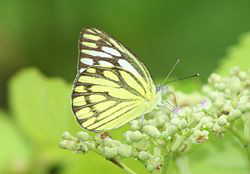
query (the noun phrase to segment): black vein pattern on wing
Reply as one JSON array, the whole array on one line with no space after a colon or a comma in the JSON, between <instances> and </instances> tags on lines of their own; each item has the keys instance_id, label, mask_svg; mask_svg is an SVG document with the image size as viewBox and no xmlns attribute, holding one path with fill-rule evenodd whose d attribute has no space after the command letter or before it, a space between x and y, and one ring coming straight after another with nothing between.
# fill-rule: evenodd
<instances>
[{"instance_id":1,"label":"black vein pattern on wing","mask_svg":"<svg viewBox=\"0 0 250 174\"><path fill-rule=\"evenodd\" d=\"M97 113L98 115L95 115L94 117L94 115L88 118L80 119L78 120L82 120L81 124L82 123L86 121L90 118L96 117L97 118L95 122L90 125L86 126L88 127L92 125L93 124L99 123L98 122L103 120L109 117L114 114L118 111L127 107L134 105L136 103L130 103L129 105L129 103L125 106L119 108L119 107L114 111L105 117L101 118L103 119L98 119L98 116L100 114L104 113L110 109L119 105L120 104L122 104L118 102L113 105L109 107L104 110Z\"/></svg>"},{"instance_id":2,"label":"black vein pattern on wing","mask_svg":"<svg viewBox=\"0 0 250 174\"><path fill-rule=\"evenodd\" d=\"M119 70L121 71L125 71L127 73L142 87L146 94L146 90L145 88L137 78L130 72L120 68L119 69L118 71L118 67L109 67L95 66L91 66L91 68L93 68L97 70L97 72L95 73L90 73L86 71L82 72L76 79L78 79L82 76L86 76L103 79L113 82L119 85L121 89L122 88L125 89L129 92L135 95L140 97L145 98L141 93L134 88L128 85L123 78L120 73ZM103 71L106 71L104 70L108 71L112 70L111 72L115 73L119 79L119 81L116 81L106 77L103 75ZM85 83L82 83L78 81L75 81L75 86L77 85L81 85L85 86ZM91 83L88 85L97 85L95 84L91 84ZM102 86L106 86L104 85L99 85Z\"/></svg>"},{"instance_id":3,"label":"black vein pattern on wing","mask_svg":"<svg viewBox=\"0 0 250 174\"><path fill-rule=\"evenodd\" d=\"M122 44L113 37L104 32L99 32L101 33L96 32L94 28L86 28L88 29L84 29L80 32L79 49L78 70L79 71L81 67L86 68L90 66L80 62L81 57L82 58L89 58L93 59L93 65L98 65L98 61L103 60L109 62L115 66L121 67L120 66L118 62L119 59L124 59L128 61L138 72L144 79L151 79L151 77L149 73L144 64L140 61L136 55L132 53L129 49ZM118 51L122 56L120 57L115 56L110 54L106 52L105 53L110 55L110 56L114 57L114 59L110 58L97 57L86 54L81 52L81 50L96 50L94 51L105 52L100 49L104 46L109 47L110 47ZM108 38L112 38L116 43L123 47L128 51L137 59L138 63L142 66L143 70L143 71L139 68L138 67L137 63L135 63L133 59L128 56L130 55L128 55L116 48L116 46L108 40ZM89 39L83 37L84 34L89 34L97 36L98 36L102 39L96 41ZM83 41L95 43L97 47L97 48L88 47L81 44ZM90 30L94 32L95 33L89 32L87 31ZM110 45L106 44L109 43ZM149 83L148 80L147 83Z\"/></svg>"},{"instance_id":4,"label":"black vein pattern on wing","mask_svg":"<svg viewBox=\"0 0 250 174\"><path fill-rule=\"evenodd\" d=\"M131 111L137 107L137 105L133 104L134 105L135 105L133 108L130 108L124 112L120 114L114 118L110 120L109 120L106 122L105 122L98 126L91 129L88 129L92 131L99 128L104 125L113 121L125 114L129 112L130 111ZM95 124L104 119L101 119L95 122L90 125L89 124L86 128L90 127L90 126ZM127 108L125 107L129 107L127 106L122 108L122 109ZM108 116L108 117L113 114L113 113ZM121 110L121 108L118 109ZM107 118L106 116L105 118Z\"/></svg>"},{"instance_id":5,"label":"black vein pattern on wing","mask_svg":"<svg viewBox=\"0 0 250 174\"><path fill-rule=\"evenodd\" d=\"M97 117L98 118L98 115L103 113L123 102L131 102L137 100L135 99L129 99L117 98L109 95L108 92L92 92L90 88L95 84L89 83L84 83L78 82L76 79L75 83L75 87L76 86L80 85L85 86L87 92L81 93L80 91L79 93L75 92L72 93L72 98L79 96L85 96L85 100L87 104L82 106L73 106L73 111L76 112L86 107L90 107L92 112L94 112L94 114L88 118L80 119L77 118L78 122L82 125L82 123L93 117ZM77 79L81 76L89 76L93 77L106 79L118 84L131 93L131 91L135 91L137 96L143 97L140 93L133 88L127 85L127 84L120 74L116 74L120 81L120 82L115 81L111 79L107 78L103 76L103 71L97 71L97 73L89 73L86 71L82 72ZM112 100L117 102L113 105L100 112L95 110L94 105L95 105L102 102L110 101ZM94 102L96 103L91 102L88 97L93 94L105 95L104 96L108 99L98 102ZM102 120L105 119L119 110L133 105L136 104L133 102L132 104L124 106L124 107L118 109L107 116L101 119L95 121L93 124L97 123ZM134 77L132 73L125 71L128 73L143 87L141 83ZM100 68L103 70L110 70L110 68L107 68L98 66L98 68ZM118 69L117 71L111 71L115 73L119 73ZM105 86L103 85L98 85L101 86ZM95 67L90 67L93 68ZM120 116L116 117L117 118Z\"/></svg>"},{"instance_id":6,"label":"black vein pattern on wing","mask_svg":"<svg viewBox=\"0 0 250 174\"><path fill-rule=\"evenodd\" d=\"M99 34L95 31L93 29L87 28L88 29L83 29L80 33L80 38L78 44L78 73L81 68L86 68L90 66L81 62L80 59L83 58L91 58L93 61L93 65L99 65L98 61L102 60L105 61L109 62L115 66L119 66L117 59L100 57L89 55L81 52L81 50L92 50L102 52L101 47L105 46L107 47L111 47L122 53L113 46L107 44L106 42L110 43L102 36L104 35ZM100 40L96 41L89 39L83 37L84 34L88 34L98 36L101 38ZM97 48L94 48L83 45L82 44L83 41L94 43L96 44ZM113 57L115 57L115 56L105 52L107 54ZM94 33L89 32L86 30L90 30L94 32Z\"/></svg>"},{"instance_id":7,"label":"black vein pattern on wing","mask_svg":"<svg viewBox=\"0 0 250 174\"><path fill-rule=\"evenodd\" d=\"M127 99L123 99L114 97L109 95L108 92L92 92L89 88L94 84L88 83L82 83L77 81L82 74L79 72L80 68L87 68L91 66L85 64L81 62L81 58L89 58L93 60L93 65L99 65L99 61L102 60L111 63L114 67L111 68L116 68L121 67L118 62L119 59L123 59L129 62L147 82L148 84L151 77L150 75L143 63L142 64L138 58L136 62L125 53L116 48L108 39L110 37L106 33L102 32L96 32L95 29L86 29L81 32L80 36L78 54L79 54L78 59L78 76L75 81L74 86L81 85L85 87L87 92L82 93L80 92L73 91L72 98L79 96L85 96L85 100L87 104L83 106L73 106L73 111L75 112L85 107L90 107L91 111L94 112L94 117L98 117L98 114L104 113L106 111L116 106L122 102L127 102L132 100ZM102 78L116 83L120 85L124 89L133 94L139 96L145 99L145 97L141 95L141 93L129 86L127 84L123 78L118 70L113 71L117 76L120 82L115 81L111 79L105 77L100 73L95 76L91 73L87 75L98 78ZM106 109L101 112L96 111L93 106L99 103L109 101L111 100L117 101L114 105ZM86 54L81 52L81 50L93 50L105 53L105 54L109 54L112 58L108 58ZM89 100L89 96L93 94L98 94L103 95L108 99L103 101L94 103ZM112 48L118 51L122 55L118 57L110 54L101 50L103 46ZM91 128L92 132L93 130L101 127L109 122L113 121L118 118L124 114L137 107L138 106L134 106L134 107L127 110L111 120L109 120L101 125L97 127ZM91 39L84 38L82 34L88 34L98 36L102 39L95 41ZM143 89L146 92L145 88L137 78L130 72L126 71ZM89 47L81 44L85 41L88 42L95 43L97 48ZM108 117L116 112L122 108L117 107L119 108L110 114L106 117L102 119L98 120L91 124L95 124L104 119ZM88 120L88 117L83 119L77 119L80 124ZM112 38L116 43L130 51L130 50L122 45L116 39ZM129 107L136 104L134 102L129 105L123 106L122 109ZM88 32L87 30L91 30L93 32ZM139 67L137 66L142 66L143 70ZM133 54L136 59L138 57ZM84 128L91 127L89 125ZM104 86L103 84L99 86Z\"/></svg>"}]
</instances>

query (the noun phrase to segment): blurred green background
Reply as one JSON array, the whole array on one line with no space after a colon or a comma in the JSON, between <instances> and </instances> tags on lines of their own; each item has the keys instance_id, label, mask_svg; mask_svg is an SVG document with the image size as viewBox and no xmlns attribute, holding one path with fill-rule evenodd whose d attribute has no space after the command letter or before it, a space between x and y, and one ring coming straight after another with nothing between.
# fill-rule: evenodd
<instances>
[{"instance_id":1,"label":"blurred green background","mask_svg":"<svg viewBox=\"0 0 250 174\"><path fill-rule=\"evenodd\" d=\"M117 1L113 0L99 1L91 1L77 0L73 1L61 0L46 0L42 1L22 0L0 0L0 127L0 172L11 173L95 173L97 166L99 171L109 171L123 173L108 162L93 154L89 154L85 156L71 154L58 148L61 132L66 130L72 132L80 130L70 111L70 95L71 85L76 74L77 50L77 43L80 30L84 27L95 27L111 34L138 55L148 68L155 80L163 79L178 57L182 59L175 71L174 76L180 77L184 75L200 72L201 76L195 83L200 84L205 82L209 74L223 66L227 67L239 62L233 55L240 55L233 50L227 49L234 45L240 45L245 48L244 54L246 62L242 62L243 66L249 65L249 42L250 20L250 0L244 0L198 1L194 0L188 1L161 0L155 1ZM235 142L224 145L232 149L232 153L226 153L221 159L227 159L238 155L239 159L235 165L239 174L247 171L244 159L236 152L242 150L234 149ZM193 165L194 172L202 171L202 167L211 168L221 173L231 171L232 167L225 170L226 166L233 167L230 162L223 167L214 168L215 163L206 163L207 157L205 161L199 161L199 165ZM205 147L209 147L209 154L217 154L221 141L216 139L215 143L205 145L196 149L200 153ZM138 163L132 165L132 160L127 162L139 170L144 168ZM227 65L227 59L234 59L231 64ZM194 151L193 160L198 159ZM20 70L29 67L37 67L24 70ZM55 76L60 78L50 78Z\"/></svg>"}]
</instances>

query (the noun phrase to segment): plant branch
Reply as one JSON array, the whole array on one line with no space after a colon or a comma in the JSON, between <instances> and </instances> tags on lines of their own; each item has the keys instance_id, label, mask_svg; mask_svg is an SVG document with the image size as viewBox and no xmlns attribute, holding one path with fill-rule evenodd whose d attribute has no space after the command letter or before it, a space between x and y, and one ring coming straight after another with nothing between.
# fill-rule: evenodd
<instances>
[{"instance_id":1,"label":"plant branch","mask_svg":"<svg viewBox=\"0 0 250 174\"><path fill-rule=\"evenodd\" d=\"M176 164L181 174L191 174L191 171L189 165L188 156L186 154L183 154L179 155L176 159Z\"/></svg>"},{"instance_id":2,"label":"plant branch","mask_svg":"<svg viewBox=\"0 0 250 174\"><path fill-rule=\"evenodd\" d=\"M118 167L125 171L126 173L131 174L136 174L136 172L131 169L124 164L117 160L113 158L110 159L106 158L105 159L111 162ZM94 149L92 149L94 152L103 157L104 157L100 152Z\"/></svg>"},{"instance_id":3,"label":"plant branch","mask_svg":"<svg viewBox=\"0 0 250 174\"><path fill-rule=\"evenodd\" d=\"M234 136L240 141L242 145L246 148L249 146L249 142L248 141L245 137L241 135L235 127L231 127L230 131L231 131Z\"/></svg>"},{"instance_id":4,"label":"plant branch","mask_svg":"<svg viewBox=\"0 0 250 174\"><path fill-rule=\"evenodd\" d=\"M165 155L163 166L161 173L162 174L167 174L168 173L168 169L170 164L170 162L172 159L173 154L170 152L166 157Z\"/></svg>"},{"instance_id":5,"label":"plant branch","mask_svg":"<svg viewBox=\"0 0 250 174\"><path fill-rule=\"evenodd\" d=\"M248 158L249 166L249 170L250 168L250 144L248 144L248 148L246 149L247 151Z\"/></svg>"},{"instance_id":6,"label":"plant branch","mask_svg":"<svg viewBox=\"0 0 250 174\"><path fill-rule=\"evenodd\" d=\"M136 174L136 172L131 169L124 164L120 162L115 159L106 159L108 160L118 167L125 171L126 173L131 174Z\"/></svg>"},{"instance_id":7,"label":"plant branch","mask_svg":"<svg viewBox=\"0 0 250 174\"><path fill-rule=\"evenodd\" d=\"M250 166L250 144L249 140L248 140L243 136L239 133L235 127L231 127L231 129L230 129L233 134L238 140L239 141L240 141L247 153L249 164L249 168Z\"/></svg>"}]
</instances>

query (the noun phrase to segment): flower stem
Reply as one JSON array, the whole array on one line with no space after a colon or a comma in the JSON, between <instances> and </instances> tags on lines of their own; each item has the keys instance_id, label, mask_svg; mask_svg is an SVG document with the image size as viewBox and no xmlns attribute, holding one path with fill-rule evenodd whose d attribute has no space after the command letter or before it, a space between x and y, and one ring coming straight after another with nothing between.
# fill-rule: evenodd
<instances>
[{"instance_id":1,"label":"flower stem","mask_svg":"<svg viewBox=\"0 0 250 174\"><path fill-rule=\"evenodd\" d=\"M185 154L181 154L183 155L179 155L176 159L176 164L181 174L191 174L191 171L189 165L188 156Z\"/></svg>"},{"instance_id":2,"label":"flower stem","mask_svg":"<svg viewBox=\"0 0 250 174\"><path fill-rule=\"evenodd\" d=\"M250 167L250 144L249 140L248 140L237 131L235 127L231 127L231 129L230 129L234 136L240 141L247 153L249 164L249 169Z\"/></svg>"},{"instance_id":3,"label":"flower stem","mask_svg":"<svg viewBox=\"0 0 250 174\"><path fill-rule=\"evenodd\" d=\"M117 166L126 172L126 173L131 174L136 174L136 172L129 168L124 164L114 159L108 159L109 161L113 163L113 164Z\"/></svg>"},{"instance_id":4,"label":"flower stem","mask_svg":"<svg viewBox=\"0 0 250 174\"><path fill-rule=\"evenodd\" d=\"M232 133L241 143L245 148L247 148L249 144L248 140L238 132L238 131L235 127L231 127L231 129L230 129Z\"/></svg>"},{"instance_id":5,"label":"flower stem","mask_svg":"<svg viewBox=\"0 0 250 174\"><path fill-rule=\"evenodd\" d=\"M170 153L166 156L165 157L162 170L161 173L162 174L167 174L168 173L168 169L170 164L170 162L172 158L172 153Z\"/></svg>"},{"instance_id":6,"label":"flower stem","mask_svg":"<svg viewBox=\"0 0 250 174\"><path fill-rule=\"evenodd\" d=\"M107 160L111 162L118 167L125 171L126 173L131 174L136 174L136 172L131 169L124 164L120 162L113 158L109 159L105 158ZM99 150L91 149L99 155L103 157L101 153L102 152L97 151Z\"/></svg>"},{"instance_id":7,"label":"flower stem","mask_svg":"<svg viewBox=\"0 0 250 174\"><path fill-rule=\"evenodd\" d=\"M248 147L247 150L248 154L249 166L249 171L250 169L250 138L248 137ZM248 129L249 133L248 135L249 137L250 133L250 114L246 115L248 116Z\"/></svg>"},{"instance_id":8,"label":"flower stem","mask_svg":"<svg viewBox=\"0 0 250 174\"><path fill-rule=\"evenodd\" d=\"M250 170L250 144L248 144L247 152L248 156L249 168ZM250 142L249 141L249 143L250 143Z\"/></svg>"}]
</instances>

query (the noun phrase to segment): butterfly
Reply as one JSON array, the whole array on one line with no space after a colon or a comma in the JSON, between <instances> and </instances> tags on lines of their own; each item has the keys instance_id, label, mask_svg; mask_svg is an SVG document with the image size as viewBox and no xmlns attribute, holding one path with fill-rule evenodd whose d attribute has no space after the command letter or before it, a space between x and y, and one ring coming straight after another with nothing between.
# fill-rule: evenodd
<instances>
[{"instance_id":1,"label":"butterfly","mask_svg":"<svg viewBox=\"0 0 250 174\"><path fill-rule=\"evenodd\" d=\"M161 101L161 90L157 90L149 72L143 63L125 47L122 44L106 33L94 28L86 28L81 31L78 46L78 60L77 75L74 82L72 94L72 109L76 119L81 127L90 131L99 132L115 129L155 109Z\"/></svg>"}]
</instances>

